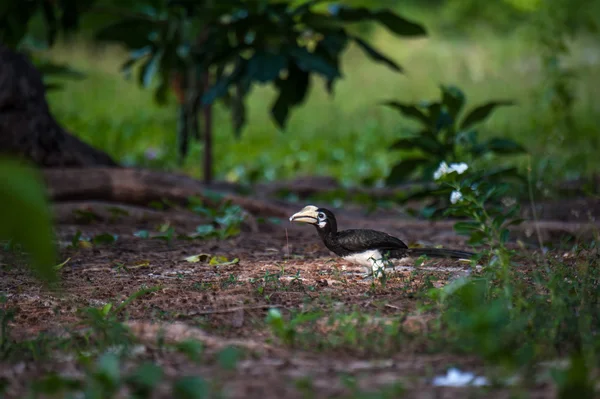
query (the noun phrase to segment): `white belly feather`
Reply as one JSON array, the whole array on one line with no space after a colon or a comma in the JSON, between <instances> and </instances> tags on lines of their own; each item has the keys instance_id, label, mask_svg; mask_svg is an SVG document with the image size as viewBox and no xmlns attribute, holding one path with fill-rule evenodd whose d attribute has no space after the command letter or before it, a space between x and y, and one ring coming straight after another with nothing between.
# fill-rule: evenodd
<instances>
[{"instance_id":1,"label":"white belly feather","mask_svg":"<svg viewBox=\"0 0 600 399\"><path fill-rule=\"evenodd\" d=\"M366 268L365 272L368 274L372 274L378 277L383 269L396 266L403 263L400 259L390 259L386 260L382 258L381 252L378 250L368 250L360 253L344 256L343 259L352 263L362 266Z\"/></svg>"}]
</instances>

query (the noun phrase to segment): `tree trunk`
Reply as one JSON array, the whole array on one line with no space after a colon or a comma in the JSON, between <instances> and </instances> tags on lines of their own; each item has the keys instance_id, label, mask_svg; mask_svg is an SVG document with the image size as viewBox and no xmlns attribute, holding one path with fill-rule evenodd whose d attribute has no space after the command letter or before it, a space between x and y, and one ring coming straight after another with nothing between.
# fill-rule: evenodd
<instances>
[{"instance_id":1,"label":"tree trunk","mask_svg":"<svg viewBox=\"0 0 600 399\"><path fill-rule=\"evenodd\" d=\"M30 160L39 166L50 167L79 167L102 166L118 166L116 162L107 154L90 146L69 133L59 125L50 113L45 94L45 88L40 74L27 57L22 54L15 52L0 44L0 154L7 154L21 156Z\"/></svg>"}]
</instances>

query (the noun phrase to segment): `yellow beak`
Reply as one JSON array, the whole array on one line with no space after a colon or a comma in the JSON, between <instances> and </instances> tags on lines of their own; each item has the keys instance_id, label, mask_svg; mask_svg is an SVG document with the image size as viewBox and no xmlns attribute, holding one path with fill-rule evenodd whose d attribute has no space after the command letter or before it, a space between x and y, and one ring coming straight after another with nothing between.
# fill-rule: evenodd
<instances>
[{"instance_id":1,"label":"yellow beak","mask_svg":"<svg viewBox=\"0 0 600 399\"><path fill-rule=\"evenodd\" d=\"M316 206L308 205L301 210L290 217L289 220L292 222L300 222L305 223L316 224L318 220L317 216L318 212L317 213L318 208Z\"/></svg>"}]
</instances>

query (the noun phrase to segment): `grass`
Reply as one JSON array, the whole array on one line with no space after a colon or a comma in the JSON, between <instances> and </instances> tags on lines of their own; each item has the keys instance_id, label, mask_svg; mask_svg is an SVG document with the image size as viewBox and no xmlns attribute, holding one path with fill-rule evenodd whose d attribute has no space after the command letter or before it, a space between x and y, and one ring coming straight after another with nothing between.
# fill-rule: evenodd
<instances>
[{"instance_id":1,"label":"grass","mask_svg":"<svg viewBox=\"0 0 600 399\"><path fill-rule=\"evenodd\" d=\"M484 126L481 134L515 138L532 152L534 172L547 176L567 178L585 176L600 170L600 164L596 155L600 142L596 127L600 122L600 110L593 91L600 81L600 47L587 38L579 38L572 43L572 54L567 63L577 68L579 74L575 87L576 100L574 108L576 127L567 134L552 134L552 117L538 94L545 83L535 45L521 30L503 38L486 32L473 37L447 38L434 33L427 40L399 41L381 30L373 34L373 43L404 65L407 74L397 74L367 60L352 47L345 56L344 65L345 79L337 85L334 97L329 97L322 88L322 82L315 81L307 102L293 113L287 131L280 133L270 119L268 111L274 95L268 87L257 88L248 99L249 123L239 140L234 139L228 117L221 108L217 108L215 120L215 167L218 178L236 181L284 179L302 175L329 175L340 179L344 184L355 185L366 179L381 181L401 155L387 151L386 146L405 132L411 123L377 103L391 99L410 101L438 98L438 84L455 84L465 91L469 105L495 99L515 99L519 105L498 111ZM54 61L68 62L88 75L87 80L66 82L64 90L49 93L50 107L61 123L86 141L105 150L123 163L176 169L176 108L174 102L163 109L153 104L151 93L137 87L135 80L125 81L118 71L125 54L116 47L97 47L80 42L57 45L49 54ZM200 177L201 145L195 144L183 168L186 173ZM526 159L516 159L523 170Z\"/></svg>"}]
</instances>

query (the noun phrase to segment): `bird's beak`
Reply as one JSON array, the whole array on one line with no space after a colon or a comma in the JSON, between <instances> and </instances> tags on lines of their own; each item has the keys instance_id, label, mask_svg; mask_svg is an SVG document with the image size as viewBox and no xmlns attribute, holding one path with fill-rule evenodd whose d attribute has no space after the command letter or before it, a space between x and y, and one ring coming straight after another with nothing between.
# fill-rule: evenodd
<instances>
[{"instance_id":1,"label":"bird's beak","mask_svg":"<svg viewBox=\"0 0 600 399\"><path fill-rule=\"evenodd\" d=\"M300 211L291 216L289 219L292 222L300 222L312 224L316 224L318 220L317 216L318 212L317 213L318 208L314 206L310 205L304 208Z\"/></svg>"}]
</instances>

